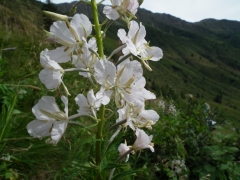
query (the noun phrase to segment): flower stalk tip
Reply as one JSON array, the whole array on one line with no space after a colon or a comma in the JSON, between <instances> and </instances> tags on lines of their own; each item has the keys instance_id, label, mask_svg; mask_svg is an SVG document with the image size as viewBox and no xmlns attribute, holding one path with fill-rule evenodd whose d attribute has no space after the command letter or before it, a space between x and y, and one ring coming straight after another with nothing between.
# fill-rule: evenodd
<instances>
[{"instance_id":1,"label":"flower stalk tip","mask_svg":"<svg viewBox=\"0 0 240 180\"><path fill-rule=\"evenodd\" d=\"M68 21L68 16L55 13L48 11L43 11L43 14L50 18L50 19L55 20Z\"/></svg>"}]
</instances>

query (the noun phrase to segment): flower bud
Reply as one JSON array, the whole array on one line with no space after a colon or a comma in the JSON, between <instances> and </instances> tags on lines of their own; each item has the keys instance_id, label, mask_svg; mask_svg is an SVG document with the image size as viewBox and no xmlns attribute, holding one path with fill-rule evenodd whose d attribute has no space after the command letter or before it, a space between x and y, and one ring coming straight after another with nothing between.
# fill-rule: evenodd
<instances>
[{"instance_id":1,"label":"flower bud","mask_svg":"<svg viewBox=\"0 0 240 180\"><path fill-rule=\"evenodd\" d=\"M142 4L144 0L138 0L139 6Z\"/></svg>"},{"instance_id":2,"label":"flower bud","mask_svg":"<svg viewBox=\"0 0 240 180\"><path fill-rule=\"evenodd\" d=\"M43 11L43 14L50 18L50 19L55 20L68 21L68 16L59 14L53 12L47 11Z\"/></svg>"}]
</instances>

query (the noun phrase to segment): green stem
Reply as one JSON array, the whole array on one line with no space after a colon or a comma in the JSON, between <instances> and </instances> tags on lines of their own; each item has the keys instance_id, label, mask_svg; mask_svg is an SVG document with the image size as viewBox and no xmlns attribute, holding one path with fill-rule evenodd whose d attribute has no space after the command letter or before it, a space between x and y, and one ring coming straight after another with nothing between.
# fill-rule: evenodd
<instances>
[{"instance_id":1,"label":"green stem","mask_svg":"<svg viewBox=\"0 0 240 180\"><path fill-rule=\"evenodd\" d=\"M102 180L100 164L101 164L102 156L102 148L103 134L103 130L105 122L105 117L104 119L105 111L105 107L103 104L100 108L100 120L98 123L96 135L96 164L98 167L97 175L97 179ZM98 53L100 57L101 58L105 57L104 56L103 46L101 30L101 26L99 22L97 5L96 0L91 0L92 11L93 13L94 25L96 37L97 45L98 49Z\"/></svg>"},{"instance_id":2,"label":"green stem","mask_svg":"<svg viewBox=\"0 0 240 180\"><path fill-rule=\"evenodd\" d=\"M130 53L124 56L115 63L116 67L118 65L125 60L130 57L131 57L132 54Z\"/></svg>"},{"instance_id":3,"label":"green stem","mask_svg":"<svg viewBox=\"0 0 240 180\"><path fill-rule=\"evenodd\" d=\"M6 105L6 107L2 107L5 108L5 112L4 109L1 111L3 111L1 119L2 117L4 120L4 114L5 116L4 111L6 114L6 119L4 123L6 124L4 125L2 130L1 131L0 138L0 142L2 141L4 137L4 133L6 133L5 130L7 127L8 126L10 126L10 123L9 125L12 116L13 114L14 108L17 102L17 95L15 95L11 103L12 103L10 107Z\"/></svg>"},{"instance_id":4,"label":"green stem","mask_svg":"<svg viewBox=\"0 0 240 180\"><path fill-rule=\"evenodd\" d=\"M116 164L118 164L122 159L126 158L128 154L129 154L134 150L131 148L116 160ZM109 180L111 180L113 175L116 168L113 168L110 173L108 179Z\"/></svg>"},{"instance_id":5,"label":"green stem","mask_svg":"<svg viewBox=\"0 0 240 180\"><path fill-rule=\"evenodd\" d=\"M103 45L102 40L101 29L101 25L99 23L98 12L96 0L91 0L92 9L94 21L95 32L96 34L96 38L98 49L99 56L102 58L104 57Z\"/></svg>"},{"instance_id":6,"label":"green stem","mask_svg":"<svg viewBox=\"0 0 240 180\"><path fill-rule=\"evenodd\" d=\"M100 180L102 179L101 174L100 164L102 159L102 152L103 130L105 122L104 113L105 115L105 107L103 104L100 108L100 120L98 124L96 135L96 164L98 167L98 173L97 178Z\"/></svg>"}]
</instances>

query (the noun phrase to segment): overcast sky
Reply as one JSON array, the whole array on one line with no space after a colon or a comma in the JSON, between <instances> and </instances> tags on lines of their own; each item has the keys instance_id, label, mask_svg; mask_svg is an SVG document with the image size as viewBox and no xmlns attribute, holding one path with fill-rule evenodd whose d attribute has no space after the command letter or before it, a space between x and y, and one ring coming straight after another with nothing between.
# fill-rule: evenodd
<instances>
[{"instance_id":1,"label":"overcast sky","mask_svg":"<svg viewBox=\"0 0 240 180\"><path fill-rule=\"evenodd\" d=\"M240 21L240 0L144 0L143 4L142 4L141 8L144 8L153 12L164 13L170 14L174 16L178 17L189 22L195 22L208 18L222 19L235 20ZM72 2L72 0L50 0L54 3ZM105 0L105 4L110 4L110 0ZM45 0L40 1L45 2Z\"/></svg>"}]
</instances>

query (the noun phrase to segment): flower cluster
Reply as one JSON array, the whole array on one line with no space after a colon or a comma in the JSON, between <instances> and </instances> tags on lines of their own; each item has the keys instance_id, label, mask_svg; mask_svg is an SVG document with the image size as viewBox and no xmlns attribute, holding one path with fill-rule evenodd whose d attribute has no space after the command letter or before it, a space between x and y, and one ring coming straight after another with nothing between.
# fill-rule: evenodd
<instances>
[{"instance_id":1,"label":"flower cluster","mask_svg":"<svg viewBox=\"0 0 240 180\"><path fill-rule=\"evenodd\" d=\"M137 139L132 146L127 146L126 142L121 144L118 149L121 155L129 151L137 151L148 148L153 152L152 136L148 136L143 129L151 129L154 124L158 121L159 115L153 110L145 110L145 101L157 98L153 93L145 89L146 81L143 75L142 63L147 70L152 70L149 65L148 60L158 61L164 56L160 48L152 46L145 40L146 32L145 27L135 21L131 20L136 14L139 4L137 0L111 0L113 6L105 6L103 12L108 19L115 20L119 18L125 21L129 24L128 34L123 28L118 30L117 35L122 43L122 48L118 48L113 52L122 51L122 56L117 60L111 61L111 56L101 55L98 51L100 48L101 44L97 43L99 38L105 38L92 35L92 28L93 26L88 17L83 14L76 14L72 17L69 17L49 12L44 12L50 17L56 20L50 28L50 32L47 33L49 41L58 43L61 47L51 50L46 49L40 53L40 62L44 69L39 74L40 81L50 90L58 89L62 85L65 91L66 96L62 96L61 99L65 106L64 111L60 110L56 102L54 97L47 96L43 96L39 101L31 110L37 118L27 125L27 129L30 135L37 138L51 136L50 143L57 144L60 139L63 135L72 118L82 116L90 116L100 123L99 116L99 112L102 106L107 106L112 99L114 101L117 109L118 119L112 123L117 124L118 129L113 135L109 142L124 128L125 129L129 126L133 131ZM64 74L71 71L78 72L80 76L90 81L94 86L87 93L87 95L81 94L76 95L75 100L79 108L75 115L68 116L68 100L67 96L71 94L63 81ZM71 65L70 69L63 69L67 65ZM68 63L61 67L62 63Z\"/></svg>"}]
</instances>

